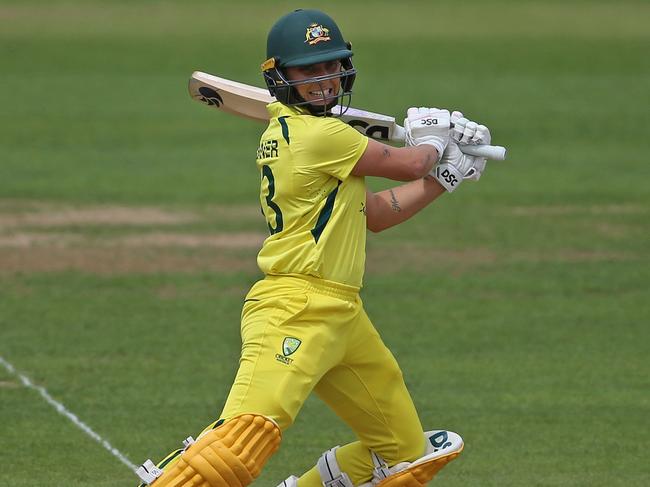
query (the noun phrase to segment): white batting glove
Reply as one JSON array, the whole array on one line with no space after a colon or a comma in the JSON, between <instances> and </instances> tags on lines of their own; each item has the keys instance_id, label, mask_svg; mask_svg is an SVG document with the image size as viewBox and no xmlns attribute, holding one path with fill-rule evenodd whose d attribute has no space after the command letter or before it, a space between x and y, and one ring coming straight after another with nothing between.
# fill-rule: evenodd
<instances>
[{"instance_id":1,"label":"white batting glove","mask_svg":"<svg viewBox=\"0 0 650 487\"><path fill-rule=\"evenodd\" d=\"M489 129L485 126L469 120L463 116L462 112L454 111L451 115L451 122L453 126L450 133L451 139L459 144L474 145L491 143L491 135Z\"/></svg>"},{"instance_id":2,"label":"white batting glove","mask_svg":"<svg viewBox=\"0 0 650 487\"><path fill-rule=\"evenodd\" d=\"M441 159L438 163L432 170L430 174L449 192L453 192L460 184L464 179L479 180L485 168L487 159L485 158L468 155L463 153L455 141L450 141Z\"/></svg>"},{"instance_id":3,"label":"white batting glove","mask_svg":"<svg viewBox=\"0 0 650 487\"><path fill-rule=\"evenodd\" d=\"M404 126L406 133L405 141L407 146L415 146L425 144L431 145L435 147L439 155L443 153L449 141L450 118L450 114L448 110L433 108L419 107L421 108L412 107L407 110L407 117L404 122Z\"/></svg>"}]
</instances>

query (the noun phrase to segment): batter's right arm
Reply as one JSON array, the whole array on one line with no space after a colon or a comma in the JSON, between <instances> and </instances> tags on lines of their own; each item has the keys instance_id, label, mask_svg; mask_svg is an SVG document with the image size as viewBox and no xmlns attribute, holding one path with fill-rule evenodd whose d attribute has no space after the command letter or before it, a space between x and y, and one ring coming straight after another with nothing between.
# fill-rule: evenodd
<instances>
[{"instance_id":1,"label":"batter's right arm","mask_svg":"<svg viewBox=\"0 0 650 487\"><path fill-rule=\"evenodd\" d=\"M370 140L364 153L351 173L357 176L377 176L399 181L407 181L425 177L442 155L449 142L450 136L449 132L451 123L449 110L423 107L418 108L413 107L408 110L405 121L406 139L406 147L400 148L393 148L375 141Z\"/></svg>"},{"instance_id":2,"label":"batter's right arm","mask_svg":"<svg viewBox=\"0 0 650 487\"><path fill-rule=\"evenodd\" d=\"M397 148L369 139L367 147L363 154L350 173L356 176L370 176L381 177L397 181L412 181L423 177L429 173L438 160L438 152L433 146L427 145Z\"/></svg>"}]
</instances>

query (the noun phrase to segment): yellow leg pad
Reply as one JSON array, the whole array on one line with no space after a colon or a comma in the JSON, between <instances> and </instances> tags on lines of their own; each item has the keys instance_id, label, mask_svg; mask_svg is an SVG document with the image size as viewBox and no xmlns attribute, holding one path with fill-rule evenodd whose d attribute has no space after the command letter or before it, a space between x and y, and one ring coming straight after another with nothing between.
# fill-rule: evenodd
<instances>
[{"instance_id":1,"label":"yellow leg pad","mask_svg":"<svg viewBox=\"0 0 650 487\"><path fill-rule=\"evenodd\" d=\"M244 487L253 482L270 456L279 448L281 434L277 425L267 417L249 414L236 417L214 429L205 432L181 455L179 460L162 474L151 486L155 487Z\"/></svg>"},{"instance_id":2,"label":"yellow leg pad","mask_svg":"<svg viewBox=\"0 0 650 487\"><path fill-rule=\"evenodd\" d=\"M462 452L462 447L460 450L441 457L420 463L416 463L401 471L382 480L376 487L425 487L439 471L449 462L457 457Z\"/></svg>"}]
</instances>

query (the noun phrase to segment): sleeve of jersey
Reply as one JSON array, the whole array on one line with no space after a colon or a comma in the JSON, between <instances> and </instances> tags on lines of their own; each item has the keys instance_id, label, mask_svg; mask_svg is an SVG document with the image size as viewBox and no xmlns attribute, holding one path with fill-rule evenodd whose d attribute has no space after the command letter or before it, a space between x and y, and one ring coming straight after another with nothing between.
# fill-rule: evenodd
<instances>
[{"instance_id":1,"label":"sleeve of jersey","mask_svg":"<svg viewBox=\"0 0 650 487\"><path fill-rule=\"evenodd\" d=\"M321 172L328 174L340 180L346 179L366 149L368 142L368 138L340 120L335 118L319 119L319 123L311 125L305 132L300 144L300 165Z\"/></svg>"}]
</instances>

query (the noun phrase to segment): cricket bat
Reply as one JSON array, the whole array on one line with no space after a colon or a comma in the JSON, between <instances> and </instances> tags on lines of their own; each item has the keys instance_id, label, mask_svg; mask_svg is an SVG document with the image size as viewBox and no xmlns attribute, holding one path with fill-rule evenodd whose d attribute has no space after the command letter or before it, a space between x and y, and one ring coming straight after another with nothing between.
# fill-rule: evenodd
<instances>
[{"instance_id":1,"label":"cricket bat","mask_svg":"<svg viewBox=\"0 0 650 487\"><path fill-rule=\"evenodd\" d=\"M195 71L190 78L188 88L191 97L195 100L228 113L262 122L268 122L269 116L266 105L276 100L267 90L222 78L203 72ZM349 107L340 118L345 122L370 138L384 141L403 142L405 138L405 131L403 127L397 124L394 117ZM461 150L467 154L484 157L494 160L504 160L506 156L506 147L487 145L461 145ZM341 108L337 106L331 112L336 113Z\"/></svg>"}]
</instances>

